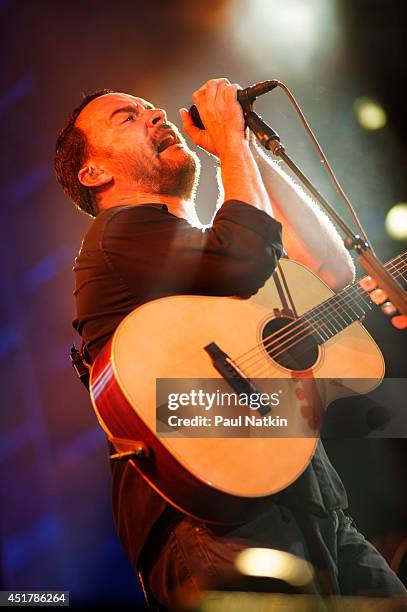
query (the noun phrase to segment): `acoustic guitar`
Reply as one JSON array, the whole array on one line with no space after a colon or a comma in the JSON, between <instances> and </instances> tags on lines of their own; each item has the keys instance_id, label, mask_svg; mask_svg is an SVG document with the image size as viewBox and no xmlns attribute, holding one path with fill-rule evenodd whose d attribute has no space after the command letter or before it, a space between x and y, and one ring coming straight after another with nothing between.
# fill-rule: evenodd
<instances>
[{"instance_id":1,"label":"acoustic guitar","mask_svg":"<svg viewBox=\"0 0 407 612\"><path fill-rule=\"evenodd\" d=\"M334 399L355 394L365 394L379 385L384 375L384 361L380 350L361 322L366 312L375 306L357 282L335 294L317 276L302 265L289 259L282 259L274 274L257 294L248 299L237 298L177 295L153 300L135 309L120 324L93 364L90 381L92 403L100 424L115 447L165 500L192 516L219 523L241 523L258 513L268 498L297 479L311 461L319 435L230 437L187 437L180 435L158 436L156 430L156 380L161 379L218 379L242 389L253 381L294 379L335 381L339 384L327 384L321 396L325 409ZM405 282L407 253L403 253L385 265L400 282Z\"/></svg>"}]
</instances>

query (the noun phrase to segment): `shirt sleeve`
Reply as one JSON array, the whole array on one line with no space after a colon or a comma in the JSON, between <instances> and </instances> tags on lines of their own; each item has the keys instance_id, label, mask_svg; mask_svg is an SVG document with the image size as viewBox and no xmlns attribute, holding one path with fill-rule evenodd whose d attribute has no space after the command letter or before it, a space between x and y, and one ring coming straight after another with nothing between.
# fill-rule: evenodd
<instances>
[{"instance_id":1,"label":"shirt sleeve","mask_svg":"<svg viewBox=\"0 0 407 612\"><path fill-rule=\"evenodd\" d=\"M215 216L211 227L204 229L194 228L186 221L169 213L160 207L150 206L128 206L121 208L110 219L103 234L102 247L104 255L109 265L134 296L142 295L148 299L175 294L186 294L248 297L256 292L272 274L283 251L281 239L282 225L267 214L244 202L236 200L227 200Z\"/></svg>"}]
</instances>

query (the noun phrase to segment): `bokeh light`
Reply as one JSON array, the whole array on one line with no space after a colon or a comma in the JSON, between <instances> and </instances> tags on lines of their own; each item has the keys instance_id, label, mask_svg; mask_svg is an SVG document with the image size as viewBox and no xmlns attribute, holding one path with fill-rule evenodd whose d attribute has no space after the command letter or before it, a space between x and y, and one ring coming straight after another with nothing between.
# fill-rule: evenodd
<instances>
[{"instance_id":1,"label":"bokeh light","mask_svg":"<svg viewBox=\"0 0 407 612\"><path fill-rule=\"evenodd\" d=\"M307 562L291 554L278 550L266 548L247 548L239 554L236 560L236 566L239 571L245 575L272 578L282 580L294 586L302 586L308 583L312 580L313 572L312 566Z\"/></svg>"},{"instance_id":2,"label":"bokeh light","mask_svg":"<svg viewBox=\"0 0 407 612\"><path fill-rule=\"evenodd\" d=\"M341 30L336 15L336 0L309 0L305 3L301 0L253 0L249 2L240 0L230 4L230 30L235 42L236 47L255 68L258 73L260 68L270 74L269 78L282 76L274 72L277 68L288 69L291 75L297 73L304 79L304 70L308 78L321 70L321 65L328 61L331 54L341 48Z\"/></svg>"},{"instance_id":3,"label":"bokeh light","mask_svg":"<svg viewBox=\"0 0 407 612\"><path fill-rule=\"evenodd\" d=\"M355 111L358 121L362 127L368 130L375 130L383 128L387 122L387 116L385 111L381 105L373 99L365 97L361 97L356 99L354 106Z\"/></svg>"},{"instance_id":4,"label":"bokeh light","mask_svg":"<svg viewBox=\"0 0 407 612\"><path fill-rule=\"evenodd\" d=\"M385 223L386 230L390 236L394 239L399 240L407 240L407 203L400 203L393 206L388 212L386 216Z\"/></svg>"}]
</instances>

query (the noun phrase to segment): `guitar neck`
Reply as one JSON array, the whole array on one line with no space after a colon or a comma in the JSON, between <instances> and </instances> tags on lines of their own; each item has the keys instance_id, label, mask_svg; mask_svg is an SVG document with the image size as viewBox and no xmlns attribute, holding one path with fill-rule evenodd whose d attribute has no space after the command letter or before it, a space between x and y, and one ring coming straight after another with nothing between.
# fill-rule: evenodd
<instances>
[{"instance_id":1,"label":"guitar neck","mask_svg":"<svg viewBox=\"0 0 407 612\"><path fill-rule=\"evenodd\" d=\"M367 311L371 310L375 304L371 301L368 294L359 286L359 279L351 285L345 288L340 292L310 310L300 317L312 331L312 335L318 344L322 344L350 325L354 322L363 318ZM385 268L390 272L393 277L399 281L402 286L406 286L407 255L407 251L390 260L385 264Z\"/></svg>"}]
</instances>

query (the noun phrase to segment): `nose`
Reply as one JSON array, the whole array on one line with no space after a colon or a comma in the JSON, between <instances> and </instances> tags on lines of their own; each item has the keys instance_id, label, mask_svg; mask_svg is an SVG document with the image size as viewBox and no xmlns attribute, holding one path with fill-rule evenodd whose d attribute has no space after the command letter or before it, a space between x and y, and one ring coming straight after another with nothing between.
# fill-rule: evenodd
<instances>
[{"instance_id":1,"label":"nose","mask_svg":"<svg viewBox=\"0 0 407 612\"><path fill-rule=\"evenodd\" d=\"M165 111L161 109L148 109L146 112L148 113L147 118L147 125L150 127L156 127L167 121L167 116Z\"/></svg>"}]
</instances>

